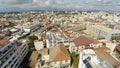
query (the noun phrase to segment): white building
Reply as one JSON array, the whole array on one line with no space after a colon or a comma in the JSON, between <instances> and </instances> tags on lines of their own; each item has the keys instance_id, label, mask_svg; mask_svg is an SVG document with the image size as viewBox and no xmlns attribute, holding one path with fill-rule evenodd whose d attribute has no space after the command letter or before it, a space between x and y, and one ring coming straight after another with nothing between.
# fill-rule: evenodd
<instances>
[{"instance_id":1,"label":"white building","mask_svg":"<svg viewBox=\"0 0 120 68\"><path fill-rule=\"evenodd\" d=\"M87 30L92 32L96 34L98 39L100 36L104 36L106 38L104 39L111 40L112 36L120 36L120 31L118 30L117 30L110 28L107 27L102 25L96 25L91 24L87 25Z\"/></svg>"},{"instance_id":2,"label":"white building","mask_svg":"<svg viewBox=\"0 0 120 68\"><path fill-rule=\"evenodd\" d=\"M42 22L38 22L34 21L36 22L28 22L21 25L14 26L17 28L23 28L24 30L28 29L27 30L29 29L31 31L36 31L34 30L38 29L43 26L43 23Z\"/></svg>"},{"instance_id":3,"label":"white building","mask_svg":"<svg viewBox=\"0 0 120 68\"><path fill-rule=\"evenodd\" d=\"M53 31L49 32L46 33L46 44L47 48L52 47L58 45L69 45L69 41L67 37L62 33L61 33L57 31L55 29L53 33Z\"/></svg>"},{"instance_id":4,"label":"white building","mask_svg":"<svg viewBox=\"0 0 120 68\"><path fill-rule=\"evenodd\" d=\"M102 60L96 55L95 51L94 51L91 49L86 49L88 50L83 50L80 54L80 59L78 68L113 68L113 67L108 61Z\"/></svg>"},{"instance_id":5,"label":"white building","mask_svg":"<svg viewBox=\"0 0 120 68\"><path fill-rule=\"evenodd\" d=\"M18 68L20 64L23 60L25 56L26 56L28 52L28 48L26 44L19 41L9 41L9 39L7 38L3 38L5 39L0 40L0 68Z\"/></svg>"},{"instance_id":6,"label":"white building","mask_svg":"<svg viewBox=\"0 0 120 68\"><path fill-rule=\"evenodd\" d=\"M44 47L43 41L34 40L36 41L34 41L35 49L38 50L45 48Z\"/></svg>"}]
</instances>

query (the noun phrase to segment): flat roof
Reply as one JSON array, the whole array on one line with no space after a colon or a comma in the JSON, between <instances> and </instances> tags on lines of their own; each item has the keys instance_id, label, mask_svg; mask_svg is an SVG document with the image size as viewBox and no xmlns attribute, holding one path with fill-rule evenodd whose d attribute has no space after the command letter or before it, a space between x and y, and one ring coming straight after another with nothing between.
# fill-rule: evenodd
<instances>
[{"instance_id":1,"label":"flat roof","mask_svg":"<svg viewBox=\"0 0 120 68\"><path fill-rule=\"evenodd\" d=\"M92 26L95 27L104 31L112 34L116 33L120 33L120 31L118 30L113 29L102 25L96 25Z\"/></svg>"}]
</instances>

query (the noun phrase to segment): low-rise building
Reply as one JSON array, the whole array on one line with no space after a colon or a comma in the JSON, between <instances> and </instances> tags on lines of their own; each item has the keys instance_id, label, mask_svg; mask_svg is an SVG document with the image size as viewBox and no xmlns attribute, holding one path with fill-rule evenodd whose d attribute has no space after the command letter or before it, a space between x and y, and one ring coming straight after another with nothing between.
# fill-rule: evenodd
<instances>
[{"instance_id":1,"label":"low-rise building","mask_svg":"<svg viewBox=\"0 0 120 68\"><path fill-rule=\"evenodd\" d=\"M71 64L71 58L69 52L68 52L66 47L62 46L58 46L60 45L53 47L49 49L42 49L42 52L40 52L42 57L41 58L38 63L37 62L36 68L70 68Z\"/></svg>"},{"instance_id":2,"label":"low-rise building","mask_svg":"<svg viewBox=\"0 0 120 68\"><path fill-rule=\"evenodd\" d=\"M34 44L36 50L40 50L44 48L44 46L43 41L36 40L35 39Z\"/></svg>"},{"instance_id":3,"label":"low-rise building","mask_svg":"<svg viewBox=\"0 0 120 68\"><path fill-rule=\"evenodd\" d=\"M91 49L100 47L104 46L102 42L100 42L97 40L95 40L91 39L84 35L80 35L80 36L74 39L72 43L71 41L70 44L69 48L70 52L74 52L72 51L79 53L81 49Z\"/></svg>"},{"instance_id":4,"label":"low-rise building","mask_svg":"<svg viewBox=\"0 0 120 68\"><path fill-rule=\"evenodd\" d=\"M80 59L78 68L115 68L110 64L112 63L110 63L106 60L104 60L100 58L98 58L100 57L96 55L95 51L94 51L91 49L85 49L87 50L83 50L80 54ZM107 57L106 56L106 58L107 58Z\"/></svg>"}]
</instances>

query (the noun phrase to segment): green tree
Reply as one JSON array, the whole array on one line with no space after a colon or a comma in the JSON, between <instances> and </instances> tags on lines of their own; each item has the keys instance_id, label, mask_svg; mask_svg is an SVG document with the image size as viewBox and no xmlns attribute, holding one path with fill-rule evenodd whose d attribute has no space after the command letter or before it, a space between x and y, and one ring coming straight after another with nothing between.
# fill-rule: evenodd
<instances>
[{"instance_id":1,"label":"green tree","mask_svg":"<svg viewBox=\"0 0 120 68\"><path fill-rule=\"evenodd\" d=\"M38 39L38 37L34 35L30 36L29 35L28 39L34 41L34 40Z\"/></svg>"},{"instance_id":2,"label":"green tree","mask_svg":"<svg viewBox=\"0 0 120 68\"><path fill-rule=\"evenodd\" d=\"M30 40L29 44L28 42L29 48L34 48L34 41Z\"/></svg>"},{"instance_id":3,"label":"green tree","mask_svg":"<svg viewBox=\"0 0 120 68\"><path fill-rule=\"evenodd\" d=\"M78 68L79 59L77 58L77 54L75 52L72 52L71 56L72 54L73 64L73 68Z\"/></svg>"},{"instance_id":4,"label":"green tree","mask_svg":"<svg viewBox=\"0 0 120 68\"><path fill-rule=\"evenodd\" d=\"M30 49L33 48L34 49L35 48L34 45L34 40L38 39L38 37L34 35L30 36L28 38L30 42L28 44Z\"/></svg>"}]
</instances>

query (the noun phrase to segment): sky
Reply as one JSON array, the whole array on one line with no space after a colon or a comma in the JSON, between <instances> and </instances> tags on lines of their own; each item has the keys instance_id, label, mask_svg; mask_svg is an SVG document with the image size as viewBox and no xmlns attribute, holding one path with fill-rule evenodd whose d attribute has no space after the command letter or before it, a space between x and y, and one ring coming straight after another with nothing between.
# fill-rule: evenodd
<instances>
[{"instance_id":1,"label":"sky","mask_svg":"<svg viewBox=\"0 0 120 68\"><path fill-rule=\"evenodd\" d=\"M120 11L120 0L0 0L0 11L4 12L5 11L19 11L23 10L21 11L28 10L100 10L115 11Z\"/></svg>"}]
</instances>

